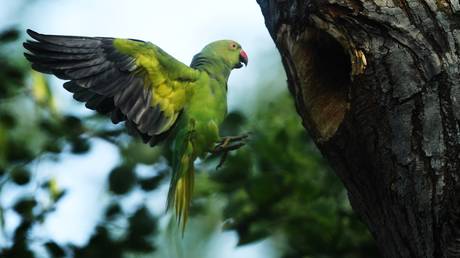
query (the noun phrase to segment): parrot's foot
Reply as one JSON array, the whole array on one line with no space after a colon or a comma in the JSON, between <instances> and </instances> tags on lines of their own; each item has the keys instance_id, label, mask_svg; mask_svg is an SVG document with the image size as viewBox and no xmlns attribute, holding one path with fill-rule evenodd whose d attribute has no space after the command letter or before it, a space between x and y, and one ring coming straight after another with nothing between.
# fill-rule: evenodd
<instances>
[{"instance_id":1,"label":"parrot's foot","mask_svg":"<svg viewBox=\"0 0 460 258\"><path fill-rule=\"evenodd\" d=\"M222 166L226 159L229 151L236 150L240 148L246 144L245 140L249 137L249 134L242 134L244 135L237 136L233 136L223 137L217 144L214 148L214 149L210 151L211 154L216 155L222 154L220 161L216 168L217 169L218 169Z\"/></svg>"}]
</instances>

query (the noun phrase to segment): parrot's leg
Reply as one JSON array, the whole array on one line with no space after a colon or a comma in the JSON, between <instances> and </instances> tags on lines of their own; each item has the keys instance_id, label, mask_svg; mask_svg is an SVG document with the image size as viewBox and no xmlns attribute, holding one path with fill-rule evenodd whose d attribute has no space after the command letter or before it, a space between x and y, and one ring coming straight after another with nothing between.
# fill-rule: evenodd
<instances>
[{"instance_id":1,"label":"parrot's leg","mask_svg":"<svg viewBox=\"0 0 460 258\"><path fill-rule=\"evenodd\" d=\"M222 166L226 159L229 151L236 150L240 148L246 144L243 142L238 142L233 144L228 144L224 147L225 146L217 146L212 150L210 152L215 155L222 154L221 158L218 165L217 165L216 169L218 169Z\"/></svg>"},{"instance_id":2,"label":"parrot's leg","mask_svg":"<svg viewBox=\"0 0 460 258\"><path fill-rule=\"evenodd\" d=\"M229 152L224 152L223 155L222 155L218 165L216 166L216 170L220 169L220 168L224 163L227 157L228 153Z\"/></svg>"},{"instance_id":3,"label":"parrot's leg","mask_svg":"<svg viewBox=\"0 0 460 258\"><path fill-rule=\"evenodd\" d=\"M229 151L236 150L247 144L243 141L250 136L247 134L243 134L245 135L223 137L221 141L217 143L217 144L214 149L210 151L211 153L215 155L222 154L222 156L218 165L215 169L219 169L222 166L226 159Z\"/></svg>"},{"instance_id":4,"label":"parrot's leg","mask_svg":"<svg viewBox=\"0 0 460 258\"><path fill-rule=\"evenodd\" d=\"M217 144L215 148L219 148L220 147L225 148L231 143L238 142L243 143L245 142L241 142L249 137L249 134L242 134L244 135L235 136L231 136L223 137Z\"/></svg>"}]
</instances>

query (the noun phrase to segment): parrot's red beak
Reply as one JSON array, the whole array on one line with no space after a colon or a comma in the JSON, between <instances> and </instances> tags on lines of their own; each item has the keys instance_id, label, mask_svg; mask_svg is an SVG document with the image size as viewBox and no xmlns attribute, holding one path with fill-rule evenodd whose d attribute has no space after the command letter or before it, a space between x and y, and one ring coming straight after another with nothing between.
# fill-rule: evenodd
<instances>
[{"instance_id":1,"label":"parrot's red beak","mask_svg":"<svg viewBox=\"0 0 460 258\"><path fill-rule=\"evenodd\" d=\"M245 51L243 50L241 50L240 53L240 58L239 58L241 63L245 63L244 64L246 67L248 63L248 57Z\"/></svg>"}]
</instances>

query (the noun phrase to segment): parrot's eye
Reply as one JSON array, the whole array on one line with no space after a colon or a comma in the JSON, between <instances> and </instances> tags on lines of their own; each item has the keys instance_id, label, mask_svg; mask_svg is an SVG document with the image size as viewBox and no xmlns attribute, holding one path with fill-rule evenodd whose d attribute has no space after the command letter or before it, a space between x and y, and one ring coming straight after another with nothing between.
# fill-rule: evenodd
<instances>
[{"instance_id":1,"label":"parrot's eye","mask_svg":"<svg viewBox=\"0 0 460 258\"><path fill-rule=\"evenodd\" d=\"M236 43L231 43L230 46L231 49L237 49L237 47L238 47Z\"/></svg>"}]
</instances>

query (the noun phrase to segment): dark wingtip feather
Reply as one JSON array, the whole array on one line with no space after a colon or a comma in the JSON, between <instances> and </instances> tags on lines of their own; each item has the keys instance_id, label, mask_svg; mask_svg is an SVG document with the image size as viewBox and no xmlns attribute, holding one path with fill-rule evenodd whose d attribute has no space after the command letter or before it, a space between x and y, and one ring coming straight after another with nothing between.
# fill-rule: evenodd
<instances>
[{"instance_id":1,"label":"dark wingtip feather","mask_svg":"<svg viewBox=\"0 0 460 258\"><path fill-rule=\"evenodd\" d=\"M24 42L22 43L24 44L22 44L24 48L30 52L34 52L34 49L31 43L32 42L28 40Z\"/></svg>"},{"instance_id":2,"label":"dark wingtip feather","mask_svg":"<svg viewBox=\"0 0 460 258\"><path fill-rule=\"evenodd\" d=\"M26 32L28 35L34 39L39 40L40 36L43 36L37 32L30 29L27 29Z\"/></svg>"},{"instance_id":3,"label":"dark wingtip feather","mask_svg":"<svg viewBox=\"0 0 460 258\"><path fill-rule=\"evenodd\" d=\"M43 34L37 32L30 29L27 29L27 34L34 39L40 42L45 42L52 43L54 42L50 41L51 38L55 36ZM60 37L62 36L57 36Z\"/></svg>"},{"instance_id":4,"label":"dark wingtip feather","mask_svg":"<svg viewBox=\"0 0 460 258\"><path fill-rule=\"evenodd\" d=\"M28 53L24 52L24 56L29 62L33 62L34 60L34 59L33 55L32 55Z\"/></svg>"},{"instance_id":5,"label":"dark wingtip feather","mask_svg":"<svg viewBox=\"0 0 460 258\"><path fill-rule=\"evenodd\" d=\"M33 59L32 55L26 52L23 53L23 54L26 59L27 60L31 63L33 64L32 58Z\"/></svg>"},{"instance_id":6,"label":"dark wingtip feather","mask_svg":"<svg viewBox=\"0 0 460 258\"><path fill-rule=\"evenodd\" d=\"M30 37L31 35L32 34L36 33L36 32L30 29L27 29L26 32Z\"/></svg>"},{"instance_id":7,"label":"dark wingtip feather","mask_svg":"<svg viewBox=\"0 0 460 258\"><path fill-rule=\"evenodd\" d=\"M29 29L27 32L28 35L41 43L47 43L65 47L76 48L89 48L93 49L100 46L103 43L101 38L78 36L57 35L41 34Z\"/></svg>"},{"instance_id":8,"label":"dark wingtip feather","mask_svg":"<svg viewBox=\"0 0 460 258\"><path fill-rule=\"evenodd\" d=\"M28 50L28 45L30 45L26 42L28 41L24 42L22 43L24 44L22 44L24 48Z\"/></svg>"},{"instance_id":9,"label":"dark wingtip feather","mask_svg":"<svg viewBox=\"0 0 460 258\"><path fill-rule=\"evenodd\" d=\"M40 42L45 42L52 43L48 41L50 40L45 39L50 36L48 35L41 34L37 32L30 29L26 29L28 30L26 31L29 36L36 40Z\"/></svg>"},{"instance_id":10,"label":"dark wingtip feather","mask_svg":"<svg viewBox=\"0 0 460 258\"><path fill-rule=\"evenodd\" d=\"M53 74L53 71L50 69L46 67L44 67L38 64L34 63L32 63L32 68L37 71L48 74Z\"/></svg>"},{"instance_id":11,"label":"dark wingtip feather","mask_svg":"<svg viewBox=\"0 0 460 258\"><path fill-rule=\"evenodd\" d=\"M34 52L32 51L33 47L31 45L31 41L27 40L28 41L23 42L23 44L22 44L25 49L31 52Z\"/></svg>"}]
</instances>

